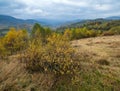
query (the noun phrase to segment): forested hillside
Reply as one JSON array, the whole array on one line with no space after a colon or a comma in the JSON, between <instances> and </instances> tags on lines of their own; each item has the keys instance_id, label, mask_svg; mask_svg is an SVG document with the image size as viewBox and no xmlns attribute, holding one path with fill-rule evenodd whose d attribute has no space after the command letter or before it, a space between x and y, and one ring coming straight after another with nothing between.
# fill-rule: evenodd
<instances>
[{"instance_id":1,"label":"forested hillside","mask_svg":"<svg viewBox=\"0 0 120 91\"><path fill-rule=\"evenodd\" d=\"M59 31L63 31L68 28L81 28L86 27L88 29L97 30L106 31L112 29L114 26L114 28L120 26L120 20L111 20L101 19L98 19L94 20L87 20L79 22L64 26L62 26L56 29Z\"/></svg>"}]
</instances>

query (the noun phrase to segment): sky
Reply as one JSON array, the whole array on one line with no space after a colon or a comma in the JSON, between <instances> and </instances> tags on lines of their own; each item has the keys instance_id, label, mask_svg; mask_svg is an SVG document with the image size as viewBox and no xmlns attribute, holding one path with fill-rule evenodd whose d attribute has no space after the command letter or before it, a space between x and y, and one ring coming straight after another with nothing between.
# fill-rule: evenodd
<instances>
[{"instance_id":1,"label":"sky","mask_svg":"<svg viewBox=\"0 0 120 91\"><path fill-rule=\"evenodd\" d=\"M120 16L120 0L0 0L0 14L13 16L17 18L26 19L39 19L43 18L46 19L57 19L66 20L83 19L87 19L102 18L112 16Z\"/></svg>"}]
</instances>

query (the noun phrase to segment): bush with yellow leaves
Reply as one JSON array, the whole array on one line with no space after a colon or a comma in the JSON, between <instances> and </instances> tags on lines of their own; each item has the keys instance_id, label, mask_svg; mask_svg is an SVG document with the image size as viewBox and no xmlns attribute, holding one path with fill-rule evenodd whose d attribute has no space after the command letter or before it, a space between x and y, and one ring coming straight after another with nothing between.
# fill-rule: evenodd
<instances>
[{"instance_id":1,"label":"bush with yellow leaves","mask_svg":"<svg viewBox=\"0 0 120 91\"><path fill-rule=\"evenodd\" d=\"M10 54L16 53L18 51L25 49L27 45L28 39L28 35L27 31L23 30L17 30L14 28L10 28L10 30L3 38L3 44L4 46L7 50L8 52L9 50Z\"/></svg>"},{"instance_id":2,"label":"bush with yellow leaves","mask_svg":"<svg viewBox=\"0 0 120 91\"><path fill-rule=\"evenodd\" d=\"M0 58L3 58L7 56L7 51L3 44L3 40L2 42L3 39L1 37L0 42Z\"/></svg>"},{"instance_id":3,"label":"bush with yellow leaves","mask_svg":"<svg viewBox=\"0 0 120 91\"><path fill-rule=\"evenodd\" d=\"M65 36L59 34L55 34L55 33L47 39L47 44L43 45L42 44L41 40L37 39L33 40L32 41L29 45L29 47L26 52L26 56L24 60L26 61L26 65L27 69L30 69L28 70L33 72L36 71L44 72L48 72L61 75L68 74L74 74L74 73L78 67L80 65L76 62L78 61L78 57L75 53L75 51L71 46L69 43L69 42L65 37Z\"/></svg>"}]
</instances>

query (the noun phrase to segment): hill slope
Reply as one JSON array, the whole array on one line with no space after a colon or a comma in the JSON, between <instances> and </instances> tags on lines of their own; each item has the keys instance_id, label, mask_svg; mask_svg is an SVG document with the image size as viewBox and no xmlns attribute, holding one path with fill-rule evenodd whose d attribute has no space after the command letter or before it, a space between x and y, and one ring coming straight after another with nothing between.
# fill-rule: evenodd
<instances>
[{"instance_id":1,"label":"hill slope","mask_svg":"<svg viewBox=\"0 0 120 91\"><path fill-rule=\"evenodd\" d=\"M120 87L120 41L120 36L109 36L105 37L100 37L92 38L77 40L71 42L73 47L76 49L77 53L81 55L81 59L80 64L81 62L81 67L80 74L75 78L76 80L75 84L69 84L69 77L65 78L65 77L60 79L59 83L54 84L55 80L54 76L52 74L36 73L30 73L23 67L25 66L24 63L19 60L19 55L20 54L11 56L8 59L4 60L0 59L0 90L3 91L62 91L87 91L112 91L119 91ZM51 86L52 87L55 86L55 90L51 90Z\"/></svg>"},{"instance_id":2,"label":"hill slope","mask_svg":"<svg viewBox=\"0 0 120 91\"><path fill-rule=\"evenodd\" d=\"M96 30L100 30L104 31L105 29L105 31L109 30L114 27L120 26L120 19L115 19L117 20L112 19L114 20L110 19L106 19L108 18L104 19L100 18L102 19L88 20L84 20L79 22L73 23L59 27L55 30L59 31L63 31L68 28L81 28L86 27L87 29Z\"/></svg>"}]
</instances>

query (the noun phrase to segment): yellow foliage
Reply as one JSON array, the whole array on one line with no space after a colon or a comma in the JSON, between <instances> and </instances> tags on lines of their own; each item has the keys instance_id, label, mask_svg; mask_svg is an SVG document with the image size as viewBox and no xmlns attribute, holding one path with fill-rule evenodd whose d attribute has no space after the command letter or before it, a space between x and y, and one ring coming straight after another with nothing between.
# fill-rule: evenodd
<instances>
[{"instance_id":1,"label":"yellow foliage","mask_svg":"<svg viewBox=\"0 0 120 91\"><path fill-rule=\"evenodd\" d=\"M6 49L0 41L0 57L2 57L2 58L6 56L7 49L6 51Z\"/></svg>"},{"instance_id":2,"label":"yellow foliage","mask_svg":"<svg viewBox=\"0 0 120 91\"><path fill-rule=\"evenodd\" d=\"M65 38L71 40L72 36L72 31L71 31L68 29L66 29L64 33L64 37L67 37Z\"/></svg>"},{"instance_id":3,"label":"yellow foliage","mask_svg":"<svg viewBox=\"0 0 120 91\"><path fill-rule=\"evenodd\" d=\"M17 32L14 28L10 28L10 30L5 36L5 41L8 46L11 45L12 46L15 41L15 40L17 37Z\"/></svg>"},{"instance_id":4,"label":"yellow foliage","mask_svg":"<svg viewBox=\"0 0 120 91\"><path fill-rule=\"evenodd\" d=\"M90 30L86 28L75 28L73 29L69 29L65 30L64 34L66 37L67 39L68 37L72 40L75 39L86 38L91 37L95 37L101 34L101 32L100 31Z\"/></svg>"},{"instance_id":5,"label":"yellow foliage","mask_svg":"<svg viewBox=\"0 0 120 91\"><path fill-rule=\"evenodd\" d=\"M35 42L33 41L31 42L29 47L26 52L26 56L25 59L26 63L26 67L31 71L35 71L48 72L54 72L52 73L61 75L68 74L73 74L76 69L77 65L78 67L79 65L72 62L78 61L78 57L76 57L74 49L70 46L69 41L63 36L59 34L55 34L56 33L52 34L48 39L48 43L47 44L43 46L41 42L38 40L37 45L35 40Z\"/></svg>"},{"instance_id":6,"label":"yellow foliage","mask_svg":"<svg viewBox=\"0 0 120 91\"><path fill-rule=\"evenodd\" d=\"M3 40L3 43L6 49L12 53L18 51L22 49L26 46L28 38L28 33L26 31L22 30L17 31L15 28L10 28L10 30L5 36Z\"/></svg>"}]
</instances>

